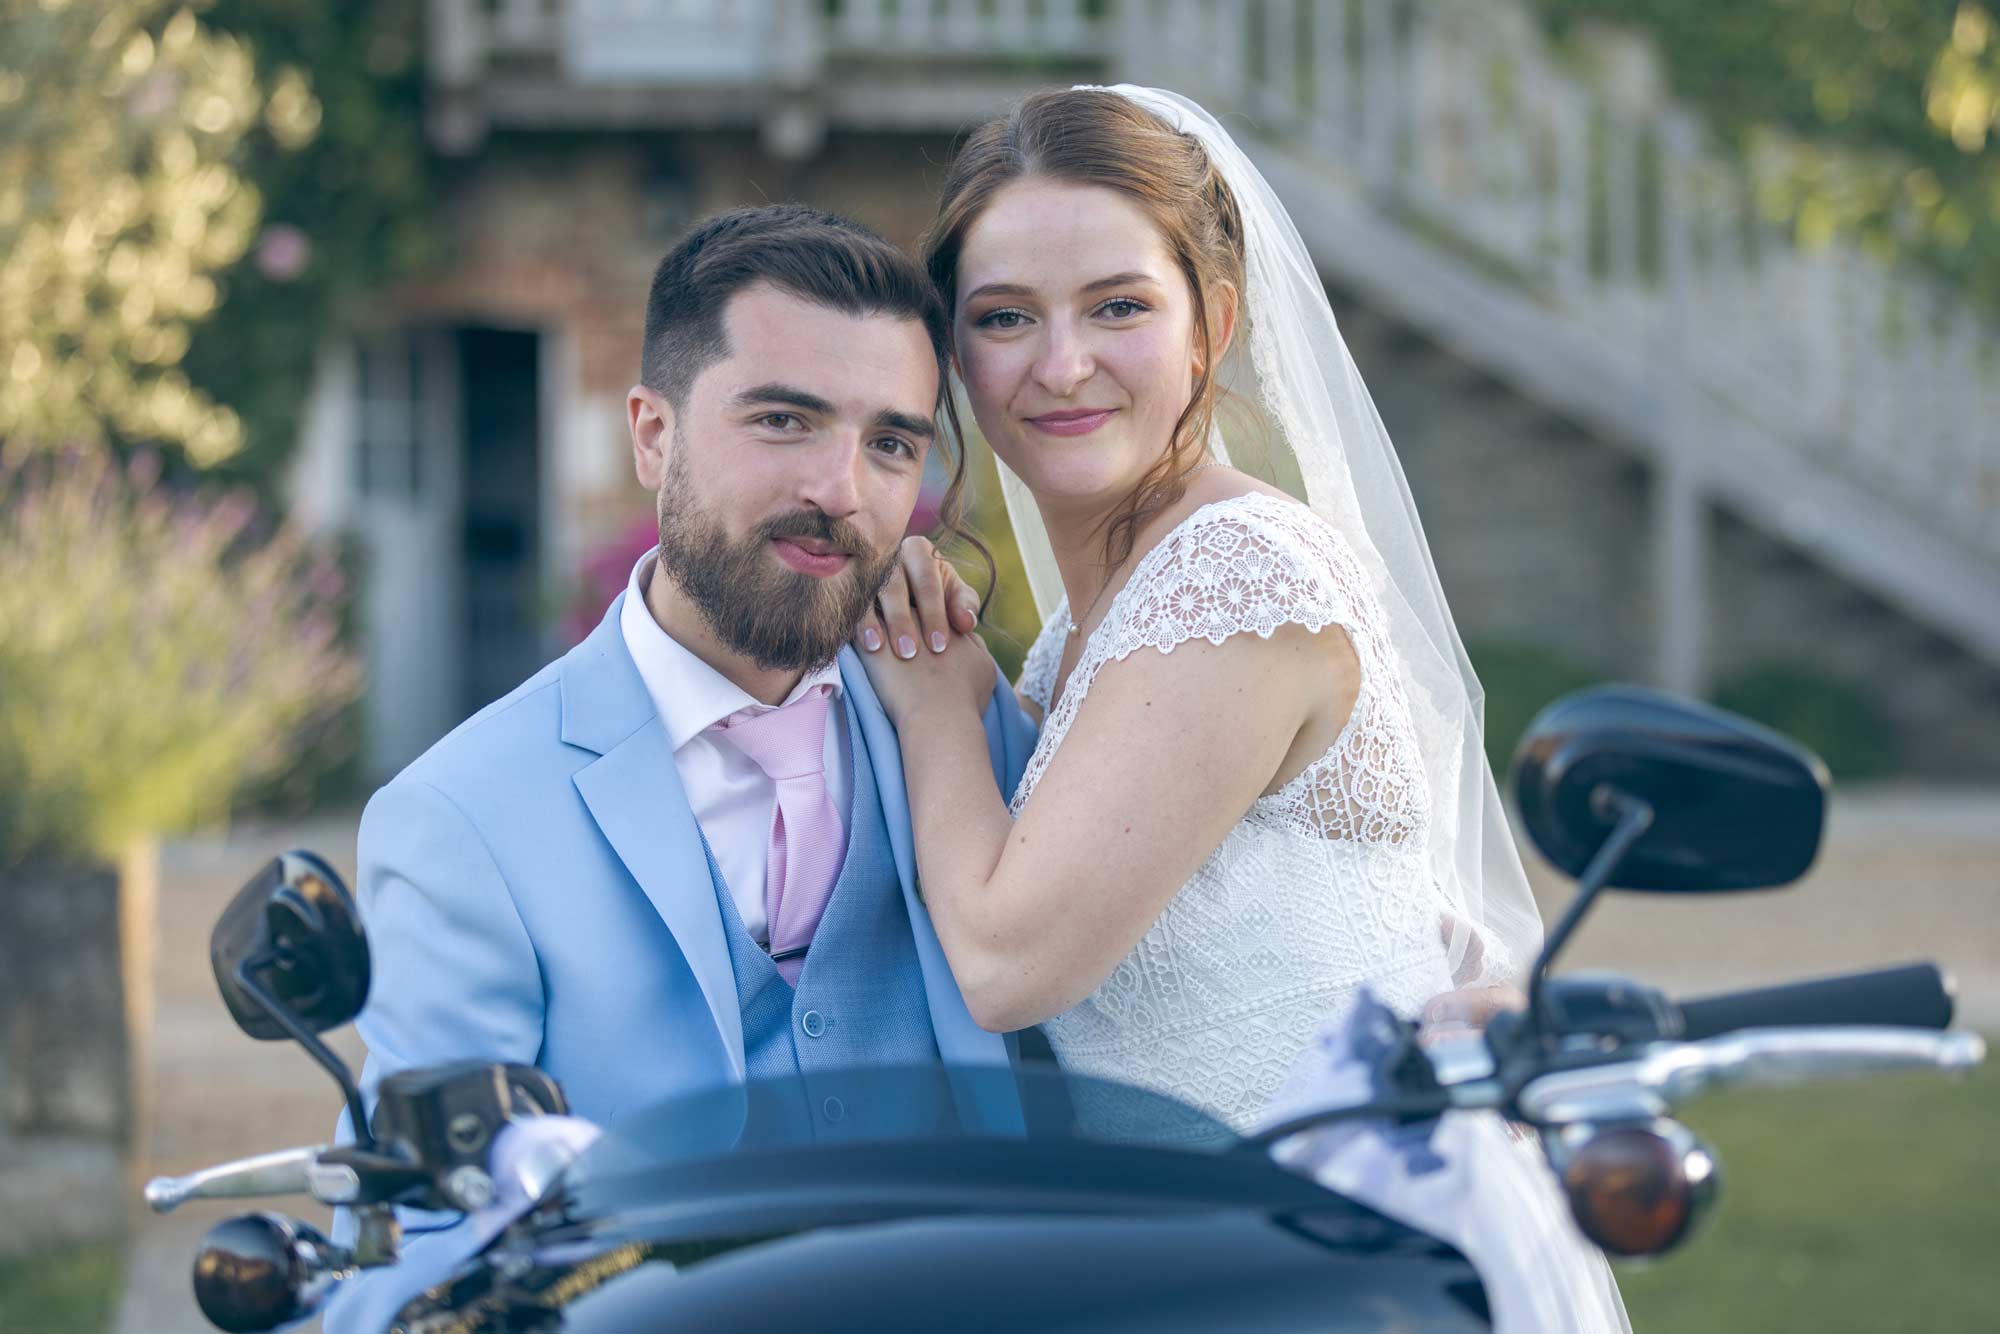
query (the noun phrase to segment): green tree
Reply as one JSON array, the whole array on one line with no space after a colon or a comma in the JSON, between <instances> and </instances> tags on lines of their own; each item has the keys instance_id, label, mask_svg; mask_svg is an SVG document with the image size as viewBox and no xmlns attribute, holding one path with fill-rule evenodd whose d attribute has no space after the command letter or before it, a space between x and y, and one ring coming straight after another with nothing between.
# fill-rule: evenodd
<instances>
[{"instance_id":1,"label":"green tree","mask_svg":"<svg viewBox=\"0 0 2000 1334\"><path fill-rule=\"evenodd\" d=\"M267 94L266 113L244 139L241 170L263 199L262 225L252 246L218 278L221 307L194 335L184 367L193 383L241 414L245 447L220 467L221 474L269 490L299 435L301 410L320 346L363 312L371 294L435 256L433 165L424 143L422 115L422 7L397 0L328 4L321 0L211 0L202 14L207 26L242 43Z\"/></svg>"},{"instance_id":2,"label":"green tree","mask_svg":"<svg viewBox=\"0 0 2000 1334\"><path fill-rule=\"evenodd\" d=\"M175 447L182 462L269 489L294 442L317 347L381 285L431 255L429 160L421 134L421 8L385 0L331 6L305 0L0 0L0 438L25 446L102 442Z\"/></svg>"},{"instance_id":3,"label":"green tree","mask_svg":"<svg viewBox=\"0 0 2000 1334\"><path fill-rule=\"evenodd\" d=\"M1745 153L1781 158L1786 167L1765 179L1758 203L1770 219L1790 224L1803 244L1821 244L1836 235L1855 236L1884 258L1910 253L1957 282L1973 299L2000 310L2000 157L1993 140L2000 127L2000 28L1991 5L1978 0L1714 0L1533 0L1553 30L1564 37L1595 23L1643 31L1658 45L1674 94L1699 109L1724 138Z\"/></svg>"},{"instance_id":4,"label":"green tree","mask_svg":"<svg viewBox=\"0 0 2000 1334\"><path fill-rule=\"evenodd\" d=\"M193 326L213 312L220 297L215 275L243 254L257 225L258 197L235 169L239 145L264 107L244 45L204 28L191 12L158 0L0 0L0 338L0 438L16 448L140 438L175 446L197 465L214 463L239 449L243 434L237 414L194 387L180 369Z\"/></svg>"}]
</instances>

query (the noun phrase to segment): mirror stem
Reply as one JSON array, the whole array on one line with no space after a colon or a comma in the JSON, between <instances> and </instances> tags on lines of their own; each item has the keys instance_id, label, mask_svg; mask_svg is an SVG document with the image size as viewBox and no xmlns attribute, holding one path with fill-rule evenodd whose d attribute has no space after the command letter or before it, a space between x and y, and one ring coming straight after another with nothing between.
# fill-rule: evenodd
<instances>
[{"instance_id":1,"label":"mirror stem","mask_svg":"<svg viewBox=\"0 0 2000 1334\"><path fill-rule=\"evenodd\" d=\"M1600 784L1591 795L1592 810L1604 818L1616 817L1616 823L1578 880L1578 891L1558 923L1549 934L1531 974L1528 992L1528 1015L1535 1035L1546 1034L1546 1017L1543 1006L1543 984L1552 960L1567 943L1600 891L1604 888L1631 847L1652 825L1655 812L1650 804L1608 784Z\"/></svg>"},{"instance_id":2,"label":"mirror stem","mask_svg":"<svg viewBox=\"0 0 2000 1334\"><path fill-rule=\"evenodd\" d=\"M340 1085L346 1101L356 1148L371 1152L375 1147L359 1090L343 1061L314 1034L298 1023L285 1005L269 992L253 972L279 962L277 954L264 953L243 961L235 970L235 980L252 999Z\"/></svg>"}]
</instances>

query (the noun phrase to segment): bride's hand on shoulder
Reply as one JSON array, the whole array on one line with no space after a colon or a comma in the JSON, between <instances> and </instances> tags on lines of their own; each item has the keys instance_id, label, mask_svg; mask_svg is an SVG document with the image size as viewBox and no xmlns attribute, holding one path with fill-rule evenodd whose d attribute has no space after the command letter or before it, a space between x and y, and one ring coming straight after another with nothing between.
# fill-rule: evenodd
<instances>
[{"instance_id":1,"label":"bride's hand on shoulder","mask_svg":"<svg viewBox=\"0 0 2000 1334\"><path fill-rule=\"evenodd\" d=\"M858 626L854 641L879 699L892 721L901 725L909 716L934 706L982 710L994 687L998 670L975 630L980 598L926 538L915 536L903 540L898 558L874 606Z\"/></svg>"}]
</instances>

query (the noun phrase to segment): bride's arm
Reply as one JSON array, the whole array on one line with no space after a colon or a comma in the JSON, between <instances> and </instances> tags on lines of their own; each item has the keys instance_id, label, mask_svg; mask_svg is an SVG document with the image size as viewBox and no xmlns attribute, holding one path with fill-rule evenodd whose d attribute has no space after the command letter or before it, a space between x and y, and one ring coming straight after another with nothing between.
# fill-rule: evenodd
<instances>
[{"instance_id":1,"label":"bride's arm","mask_svg":"<svg viewBox=\"0 0 2000 1334\"><path fill-rule=\"evenodd\" d=\"M1020 1029L1070 1008L1090 993L1141 938L1169 901L1279 773L1316 701L1353 700L1360 673L1344 633L1333 626L1317 635L1293 623L1269 637L1238 633L1217 646L1197 637L1164 654L1148 647L1102 667L1019 819L1014 821L994 784L978 719L965 703L992 686L992 666L975 640L908 662L869 661L870 676L898 725L924 899L972 1015L989 1031Z\"/></svg>"}]
</instances>

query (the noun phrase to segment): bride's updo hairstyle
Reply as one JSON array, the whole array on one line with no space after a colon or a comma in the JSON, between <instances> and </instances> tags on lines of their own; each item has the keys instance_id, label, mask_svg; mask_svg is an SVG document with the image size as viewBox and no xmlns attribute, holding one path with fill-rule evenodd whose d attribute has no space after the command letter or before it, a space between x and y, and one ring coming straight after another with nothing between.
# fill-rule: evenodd
<instances>
[{"instance_id":1,"label":"bride's updo hairstyle","mask_svg":"<svg viewBox=\"0 0 2000 1334\"><path fill-rule=\"evenodd\" d=\"M1211 337L1210 312L1221 284L1235 289L1240 313L1245 285L1243 228L1236 201L1200 143L1120 94L1100 89L1061 89L1034 93L970 133L952 160L942 190L937 217L921 242L922 259L955 324L959 259L966 234L1004 186L1029 177L1114 190L1134 200L1150 217L1186 280L1193 300L1195 334L1203 354L1189 402L1178 417L1168 449L1106 523L1104 546L1106 562L1116 566L1130 554L1138 527L1184 494L1187 477L1203 457L1219 397L1213 369L1222 352Z\"/></svg>"}]
</instances>

